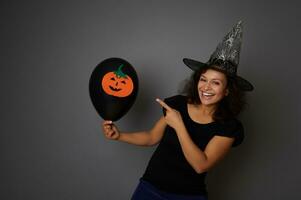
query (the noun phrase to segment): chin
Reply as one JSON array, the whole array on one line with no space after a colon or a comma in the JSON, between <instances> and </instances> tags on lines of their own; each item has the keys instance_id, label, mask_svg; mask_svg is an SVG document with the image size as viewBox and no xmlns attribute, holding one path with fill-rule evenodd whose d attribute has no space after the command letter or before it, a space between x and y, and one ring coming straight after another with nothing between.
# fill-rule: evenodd
<instances>
[{"instance_id":1,"label":"chin","mask_svg":"<svg viewBox=\"0 0 301 200\"><path fill-rule=\"evenodd\" d=\"M202 105L207 106L213 106L217 105L217 103L213 103L203 102L201 100Z\"/></svg>"},{"instance_id":2,"label":"chin","mask_svg":"<svg viewBox=\"0 0 301 200\"><path fill-rule=\"evenodd\" d=\"M217 105L219 101L213 100L211 100L207 101L209 100L205 100L201 98L200 99L200 103L201 101L202 105L208 106L212 106Z\"/></svg>"}]
</instances>

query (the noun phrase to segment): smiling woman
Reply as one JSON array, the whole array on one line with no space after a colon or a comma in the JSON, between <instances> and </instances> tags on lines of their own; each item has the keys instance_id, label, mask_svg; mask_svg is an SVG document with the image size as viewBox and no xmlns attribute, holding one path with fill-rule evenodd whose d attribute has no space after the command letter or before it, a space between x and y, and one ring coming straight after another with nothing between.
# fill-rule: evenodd
<instances>
[{"instance_id":1,"label":"smiling woman","mask_svg":"<svg viewBox=\"0 0 301 200\"><path fill-rule=\"evenodd\" d=\"M213 120L220 121L224 119L236 117L244 108L246 103L245 96L245 92L240 89L238 85L236 80L232 77L225 74L218 70L213 66L206 66L194 72L181 93L187 95L190 104L199 104L201 103L209 108L210 107L214 108L214 104L216 107L215 111L213 114Z\"/></svg>"},{"instance_id":2,"label":"smiling woman","mask_svg":"<svg viewBox=\"0 0 301 200\"><path fill-rule=\"evenodd\" d=\"M211 69L207 69L201 76L198 83L198 88L200 99L203 105L210 106L215 106L223 97L228 95L227 80L227 79L224 73Z\"/></svg>"},{"instance_id":3,"label":"smiling woman","mask_svg":"<svg viewBox=\"0 0 301 200\"><path fill-rule=\"evenodd\" d=\"M207 63L203 63L189 59L184 59L184 63L189 67L194 70L192 77L186 88L186 95L175 95L164 100L156 99L163 109L163 114L150 130L131 133L120 132L115 124L110 121L103 121L103 131L106 138L143 146L150 146L159 144L151 158L145 171L132 197L132 200L150 199L155 200L169 199L176 200L207 200L207 191L205 181L207 172L226 156L231 147L238 146L243 141L244 135L244 130L241 122L236 118L243 107L243 97L244 91L249 91L254 88L248 81L236 75L242 32L242 25L240 21L218 46Z\"/></svg>"}]
</instances>

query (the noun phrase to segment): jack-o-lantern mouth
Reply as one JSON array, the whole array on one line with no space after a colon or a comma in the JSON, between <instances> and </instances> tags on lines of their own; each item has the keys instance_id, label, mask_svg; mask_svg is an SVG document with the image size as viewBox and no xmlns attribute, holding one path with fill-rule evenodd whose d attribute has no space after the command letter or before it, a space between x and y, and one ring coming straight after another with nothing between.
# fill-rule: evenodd
<instances>
[{"instance_id":1,"label":"jack-o-lantern mouth","mask_svg":"<svg viewBox=\"0 0 301 200\"><path fill-rule=\"evenodd\" d=\"M122 89L118 88L115 88L111 86L109 86L110 89L116 92L120 91Z\"/></svg>"}]
</instances>

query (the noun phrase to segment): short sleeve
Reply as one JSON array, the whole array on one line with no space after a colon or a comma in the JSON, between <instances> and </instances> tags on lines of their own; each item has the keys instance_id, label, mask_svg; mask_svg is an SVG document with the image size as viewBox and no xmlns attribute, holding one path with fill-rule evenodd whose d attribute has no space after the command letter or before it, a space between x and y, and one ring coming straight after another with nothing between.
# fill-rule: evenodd
<instances>
[{"instance_id":1,"label":"short sleeve","mask_svg":"<svg viewBox=\"0 0 301 200\"><path fill-rule=\"evenodd\" d=\"M169 106L174 109L179 110L181 106L185 105L185 96L179 95L174 95L176 96L172 96L164 99L164 102ZM162 110L165 117L166 110L167 109L163 108L162 109Z\"/></svg>"},{"instance_id":2,"label":"short sleeve","mask_svg":"<svg viewBox=\"0 0 301 200\"><path fill-rule=\"evenodd\" d=\"M235 119L231 119L233 120L229 120L223 123L220 123L219 129L218 129L216 134L215 135L223 136L227 137L231 137L235 139L233 144L232 147L235 147L241 144L244 139L244 129L242 124L239 120Z\"/></svg>"}]
</instances>

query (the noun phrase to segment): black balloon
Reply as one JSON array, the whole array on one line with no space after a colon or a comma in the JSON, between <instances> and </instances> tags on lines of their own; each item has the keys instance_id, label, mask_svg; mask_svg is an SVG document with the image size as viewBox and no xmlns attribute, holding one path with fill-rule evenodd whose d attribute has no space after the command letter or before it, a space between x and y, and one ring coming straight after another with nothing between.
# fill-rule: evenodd
<instances>
[{"instance_id":1,"label":"black balloon","mask_svg":"<svg viewBox=\"0 0 301 200\"><path fill-rule=\"evenodd\" d=\"M89 91L91 100L96 110L101 117L105 120L110 120L115 121L119 119L127 113L132 106L136 98L138 91L138 79L137 74L135 70L130 63L120 58L108 58L103 61L96 66L91 75L89 83Z\"/></svg>"}]
</instances>

